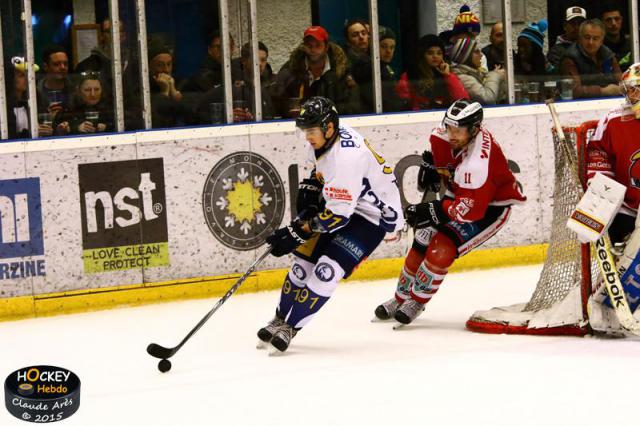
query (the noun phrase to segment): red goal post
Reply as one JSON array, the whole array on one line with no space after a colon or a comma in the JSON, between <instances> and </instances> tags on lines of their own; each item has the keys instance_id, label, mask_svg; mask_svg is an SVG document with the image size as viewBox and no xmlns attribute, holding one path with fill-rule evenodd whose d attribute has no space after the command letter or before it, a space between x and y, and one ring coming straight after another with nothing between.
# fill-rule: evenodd
<instances>
[{"instance_id":1,"label":"red goal post","mask_svg":"<svg viewBox=\"0 0 640 426\"><path fill-rule=\"evenodd\" d=\"M576 150L570 154L577 158L569 159L565 150L561 149L554 131L555 180L553 196L554 200L551 233L545 261L535 290L529 302L503 307L497 307L484 311L477 311L467 320L466 327L471 331L496 334L561 335L583 336L591 332L588 319L587 302L592 290L592 284L596 279L592 271L597 271L590 254L589 244L580 244L574 233L566 227L566 221L583 193L586 175L586 147L597 126L598 121L588 121L576 127L563 127L567 140L575 141ZM576 180L576 174L570 170L571 164L577 164L580 181Z\"/></svg>"}]
</instances>

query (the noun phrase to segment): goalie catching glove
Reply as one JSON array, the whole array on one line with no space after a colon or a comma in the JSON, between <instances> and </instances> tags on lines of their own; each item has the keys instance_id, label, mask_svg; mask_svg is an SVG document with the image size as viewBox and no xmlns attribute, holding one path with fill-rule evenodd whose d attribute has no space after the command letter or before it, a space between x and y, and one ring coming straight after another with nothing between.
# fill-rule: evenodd
<instances>
[{"instance_id":1,"label":"goalie catching glove","mask_svg":"<svg viewBox=\"0 0 640 426\"><path fill-rule=\"evenodd\" d=\"M417 181L419 190L423 192L429 190L436 193L440 192L440 185L441 181L440 176L434 164L433 156L430 151L425 150L422 154L422 162L419 169Z\"/></svg>"},{"instance_id":2,"label":"goalie catching glove","mask_svg":"<svg viewBox=\"0 0 640 426\"><path fill-rule=\"evenodd\" d=\"M289 254L311 237L313 233L309 231L309 232L303 230L301 222L297 221L293 221L287 226L276 230L273 234L266 238L266 242L272 246L271 254L276 257L280 257Z\"/></svg>"},{"instance_id":3,"label":"goalie catching glove","mask_svg":"<svg viewBox=\"0 0 640 426\"><path fill-rule=\"evenodd\" d=\"M409 205L405 210L405 219L409 225L416 229L420 229L438 225L449 222L450 219L442 207L442 203L438 200L413 205Z\"/></svg>"}]
</instances>

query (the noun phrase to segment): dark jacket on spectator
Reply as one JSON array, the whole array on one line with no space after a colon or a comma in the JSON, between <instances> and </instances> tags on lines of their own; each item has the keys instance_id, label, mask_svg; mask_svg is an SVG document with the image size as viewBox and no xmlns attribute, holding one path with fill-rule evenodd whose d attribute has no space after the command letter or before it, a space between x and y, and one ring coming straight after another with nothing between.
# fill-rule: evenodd
<instances>
[{"instance_id":1,"label":"dark jacket on spectator","mask_svg":"<svg viewBox=\"0 0 640 426\"><path fill-rule=\"evenodd\" d=\"M128 130L140 129L142 127L141 118L139 63L135 60L127 58L125 53L122 63L123 67L122 78L123 93L125 114L124 113L125 127ZM91 49L91 55L80 62L76 66L74 72L79 73L90 71L99 72L101 80L103 84L103 97L113 97L113 84L111 58L98 48Z\"/></svg>"},{"instance_id":2,"label":"dark jacket on spectator","mask_svg":"<svg viewBox=\"0 0 640 426\"><path fill-rule=\"evenodd\" d=\"M488 70L493 70L496 65L504 65L504 52L498 49L494 45L490 44L481 49L481 50L487 60L487 66Z\"/></svg>"},{"instance_id":3,"label":"dark jacket on spectator","mask_svg":"<svg viewBox=\"0 0 640 426\"><path fill-rule=\"evenodd\" d=\"M310 85L309 80L309 73L306 67L304 51L300 45L291 53L289 61L283 65L277 76L273 99L278 113L284 117L288 117L288 98L302 97L303 102L313 96L324 96L334 101L340 114L355 114L360 112L361 108L358 89L355 84L349 81L347 72L348 68L347 58L344 52L337 44L329 42L328 57L331 69Z\"/></svg>"},{"instance_id":4,"label":"dark jacket on spectator","mask_svg":"<svg viewBox=\"0 0 640 426\"><path fill-rule=\"evenodd\" d=\"M54 128L63 121L69 121L70 134L83 134L79 130L79 125L87 120L85 114L90 111L95 111L99 112L99 118L96 123L101 123L106 125L104 132L111 132L115 131L113 108L110 101L109 95L103 92L102 99L95 105L90 106L82 102L76 95L72 100L70 110L59 114L53 124Z\"/></svg>"},{"instance_id":5,"label":"dark jacket on spectator","mask_svg":"<svg viewBox=\"0 0 640 426\"><path fill-rule=\"evenodd\" d=\"M604 41L604 45L614 52L614 53L622 71L624 72L632 63L631 56L631 48L629 38L621 35L621 40L617 43L612 42L605 37Z\"/></svg>"},{"instance_id":6,"label":"dark jacket on spectator","mask_svg":"<svg viewBox=\"0 0 640 426\"><path fill-rule=\"evenodd\" d=\"M547 54L547 59L557 72L560 67L560 61L566 49L574 43L563 36L565 35L559 35L556 40L556 42L553 47L550 48Z\"/></svg>"},{"instance_id":7,"label":"dark jacket on spectator","mask_svg":"<svg viewBox=\"0 0 640 426\"><path fill-rule=\"evenodd\" d=\"M201 67L194 75L185 81L183 83L180 87L180 91L195 92L201 92L203 93L211 89L215 86L223 84L223 79L222 64L213 59L208 53L203 60Z\"/></svg>"},{"instance_id":8,"label":"dark jacket on spectator","mask_svg":"<svg viewBox=\"0 0 640 426\"><path fill-rule=\"evenodd\" d=\"M381 78L382 100L383 112L392 112L409 110L409 101L405 98L401 98L397 92L396 87L398 83L398 75L392 67L391 65L381 61L380 63L381 71Z\"/></svg>"},{"instance_id":9,"label":"dark jacket on spectator","mask_svg":"<svg viewBox=\"0 0 640 426\"><path fill-rule=\"evenodd\" d=\"M585 54L580 46L576 43L569 47L565 52L561 60L561 74L572 77L574 81L573 98L598 97L602 96L601 88L611 84L617 84L620 80L622 74L614 53L610 49L603 45L598 52L598 63L595 62Z\"/></svg>"},{"instance_id":10,"label":"dark jacket on spectator","mask_svg":"<svg viewBox=\"0 0 640 426\"><path fill-rule=\"evenodd\" d=\"M187 106L187 102L184 98L179 101L163 94L159 85L151 76L149 80L151 97L150 95L152 114L152 128L168 128L180 126L187 124L192 124L186 121L190 116Z\"/></svg>"}]
</instances>

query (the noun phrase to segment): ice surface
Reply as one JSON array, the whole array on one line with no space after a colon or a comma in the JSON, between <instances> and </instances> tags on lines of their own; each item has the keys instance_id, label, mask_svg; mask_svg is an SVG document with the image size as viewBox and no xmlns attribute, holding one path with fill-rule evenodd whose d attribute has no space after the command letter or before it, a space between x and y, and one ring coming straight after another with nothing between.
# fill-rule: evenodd
<instances>
[{"instance_id":1,"label":"ice surface","mask_svg":"<svg viewBox=\"0 0 640 426\"><path fill-rule=\"evenodd\" d=\"M474 334L464 329L465 320L476 310L528 301L542 267L536 266L452 274L447 277L439 293L414 324L394 332L391 323L371 323L374 308L393 294L394 280L341 285L330 302L294 340L288 352L275 358L255 349L257 330L272 317L278 292L233 296L172 360L174 369L165 375L157 372L157 361L144 352L149 342L173 347L213 305L216 300L200 300L39 319L0 323L0 375L3 380L10 372L29 365L48 364L69 368L82 379L81 408L62 425L122 426L155 425L419 425L601 425L624 424L634 421L631 407L636 406L640 341L587 338L489 335ZM26 424L0 409L0 425ZM624 408L608 410L606 404L621 403Z\"/></svg>"}]
</instances>

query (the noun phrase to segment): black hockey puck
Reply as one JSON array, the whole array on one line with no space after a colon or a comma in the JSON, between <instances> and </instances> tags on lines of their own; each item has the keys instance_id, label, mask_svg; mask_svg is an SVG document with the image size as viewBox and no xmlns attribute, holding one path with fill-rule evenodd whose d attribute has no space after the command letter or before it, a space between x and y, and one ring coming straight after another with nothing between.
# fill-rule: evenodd
<instances>
[{"instance_id":1,"label":"black hockey puck","mask_svg":"<svg viewBox=\"0 0 640 426\"><path fill-rule=\"evenodd\" d=\"M42 365L38 366L26 367L10 374L5 381L5 404L8 411L14 416L24 421L39 423L46 423L59 421L68 418L78 410L80 403L80 379L72 372L63 368L52 366Z\"/></svg>"},{"instance_id":2,"label":"black hockey puck","mask_svg":"<svg viewBox=\"0 0 640 426\"><path fill-rule=\"evenodd\" d=\"M159 361L158 366L158 370L163 373L164 373L168 372L171 368L172 366L170 361L166 359L163 359Z\"/></svg>"}]
</instances>

